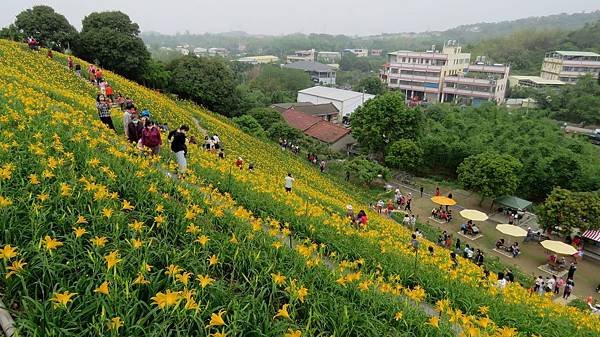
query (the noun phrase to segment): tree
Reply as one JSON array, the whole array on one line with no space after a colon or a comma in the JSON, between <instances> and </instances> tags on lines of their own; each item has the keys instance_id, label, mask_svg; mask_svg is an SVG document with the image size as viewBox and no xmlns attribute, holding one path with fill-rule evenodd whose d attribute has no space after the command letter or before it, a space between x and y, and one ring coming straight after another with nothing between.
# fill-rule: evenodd
<instances>
[{"instance_id":1,"label":"tree","mask_svg":"<svg viewBox=\"0 0 600 337\"><path fill-rule=\"evenodd\" d=\"M352 134L362 148L371 153L378 153L385 152L389 144L401 139L417 139L421 133L424 119L422 111L418 108L409 108L405 103L404 96L398 92L388 92L369 100L360 107L351 115L350 120L352 128Z\"/></svg>"},{"instance_id":2,"label":"tree","mask_svg":"<svg viewBox=\"0 0 600 337\"><path fill-rule=\"evenodd\" d=\"M284 121L280 113L276 110L272 108L255 108L248 111L248 114L252 116L262 127L263 129L267 130L274 124L280 122L284 122Z\"/></svg>"},{"instance_id":3,"label":"tree","mask_svg":"<svg viewBox=\"0 0 600 337\"><path fill-rule=\"evenodd\" d=\"M198 57L190 55L177 60L170 64L168 68L171 70L172 76L169 87L172 92L185 99L189 99L211 110L227 116L234 116L238 114L239 99L236 93L236 85L233 74L225 61L220 58Z\"/></svg>"},{"instance_id":4,"label":"tree","mask_svg":"<svg viewBox=\"0 0 600 337\"><path fill-rule=\"evenodd\" d=\"M251 109L263 107L269 105L271 101L261 90L257 89L250 88L247 84L241 84L236 87L237 96L240 98L239 110L243 112L251 110Z\"/></svg>"},{"instance_id":5,"label":"tree","mask_svg":"<svg viewBox=\"0 0 600 337\"><path fill-rule=\"evenodd\" d=\"M479 154L468 157L462 162L458 168L458 179L466 189L478 192L481 196L480 205L486 197L496 197L513 194L519 183L519 172L523 165L516 159L509 155L492 152L484 152Z\"/></svg>"},{"instance_id":6,"label":"tree","mask_svg":"<svg viewBox=\"0 0 600 337\"><path fill-rule=\"evenodd\" d=\"M233 122L237 124L240 129L249 134L255 136L259 138L266 138L266 133L259 123L250 115L244 115L232 118Z\"/></svg>"},{"instance_id":7,"label":"tree","mask_svg":"<svg viewBox=\"0 0 600 337\"><path fill-rule=\"evenodd\" d=\"M560 227L560 232L565 235L571 235L574 228L578 229L582 232L589 229L596 229L600 228L600 197L597 192L573 192L569 190L557 187L553 189L539 209L537 213L541 223L545 229L552 229L556 226Z\"/></svg>"},{"instance_id":8,"label":"tree","mask_svg":"<svg viewBox=\"0 0 600 337\"><path fill-rule=\"evenodd\" d=\"M138 37L139 31L138 25L132 22L126 14L116 11L111 12L91 13L82 20L82 29L79 40L75 50L78 56L92 62L97 62L102 67L116 72L132 80L142 81L145 72L149 70L150 64L150 55L142 39Z\"/></svg>"},{"instance_id":9,"label":"tree","mask_svg":"<svg viewBox=\"0 0 600 337\"><path fill-rule=\"evenodd\" d=\"M146 71L142 74L141 81L144 86L156 89L165 89L168 85L171 77L171 73L166 69L165 64L160 61L150 59L148 66Z\"/></svg>"},{"instance_id":10,"label":"tree","mask_svg":"<svg viewBox=\"0 0 600 337\"><path fill-rule=\"evenodd\" d=\"M285 139L292 142L292 143L296 143L305 137L301 131L291 127L285 122L281 121L282 122L277 122L271 125L267 131L269 138L273 140Z\"/></svg>"},{"instance_id":11,"label":"tree","mask_svg":"<svg viewBox=\"0 0 600 337\"><path fill-rule=\"evenodd\" d=\"M389 175L389 169L381 165L374 161L370 160L363 156L357 156L351 160L346 162L345 168L347 172L348 172L362 183L366 185L370 185L374 180L380 177L386 180Z\"/></svg>"},{"instance_id":12,"label":"tree","mask_svg":"<svg viewBox=\"0 0 600 337\"><path fill-rule=\"evenodd\" d=\"M261 90L262 92L271 94L271 99L270 103L279 103L283 101L291 101L295 100L298 91L304 89L313 85L308 74L302 70L290 69L283 69L280 67L272 65L265 65L251 69L247 72L248 82L251 88Z\"/></svg>"},{"instance_id":13,"label":"tree","mask_svg":"<svg viewBox=\"0 0 600 337\"><path fill-rule=\"evenodd\" d=\"M14 41L22 41L25 39L25 35L14 24L10 24L10 25L1 29L0 30L0 38L2 39L6 39Z\"/></svg>"},{"instance_id":14,"label":"tree","mask_svg":"<svg viewBox=\"0 0 600 337\"><path fill-rule=\"evenodd\" d=\"M361 80L355 90L360 92L364 92L369 94L376 95L382 94L386 89L384 85L381 80L377 77L368 77Z\"/></svg>"},{"instance_id":15,"label":"tree","mask_svg":"<svg viewBox=\"0 0 600 337\"><path fill-rule=\"evenodd\" d=\"M391 144L386 153L385 161L387 165L393 167L409 171L416 171L420 166L422 161L423 151L413 140L407 139L401 139Z\"/></svg>"},{"instance_id":16,"label":"tree","mask_svg":"<svg viewBox=\"0 0 600 337\"><path fill-rule=\"evenodd\" d=\"M18 30L22 30L25 36L34 36L42 46L59 50L65 49L77 38L77 31L68 21L64 16L56 12L51 7L42 5L35 6L20 13L16 16L16 20L13 26Z\"/></svg>"}]
</instances>

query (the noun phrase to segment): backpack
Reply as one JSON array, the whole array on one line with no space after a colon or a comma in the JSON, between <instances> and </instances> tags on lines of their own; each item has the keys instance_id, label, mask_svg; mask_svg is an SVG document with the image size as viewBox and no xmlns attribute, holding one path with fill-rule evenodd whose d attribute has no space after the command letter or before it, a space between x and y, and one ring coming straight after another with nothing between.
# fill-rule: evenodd
<instances>
[{"instance_id":1,"label":"backpack","mask_svg":"<svg viewBox=\"0 0 600 337\"><path fill-rule=\"evenodd\" d=\"M160 135L160 131L156 128L145 128L143 131L144 141L144 145L150 147L154 147L160 145L161 141Z\"/></svg>"}]
</instances>

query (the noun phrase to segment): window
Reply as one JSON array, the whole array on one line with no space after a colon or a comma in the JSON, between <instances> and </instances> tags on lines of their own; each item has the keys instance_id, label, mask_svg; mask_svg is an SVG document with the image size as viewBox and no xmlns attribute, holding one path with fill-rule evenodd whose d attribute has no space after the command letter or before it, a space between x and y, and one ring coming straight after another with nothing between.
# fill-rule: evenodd
<instances>
[{"instance_id":1,"label":"window","mask_svg":"<svg viewBox=\"0 0 600 337\"><path fill-rule=\"evenodd\" d=\"M390 78L390 83L393 84L398 84L398 79L392 78L391 80Z\"/></svg>"}]
</instances>

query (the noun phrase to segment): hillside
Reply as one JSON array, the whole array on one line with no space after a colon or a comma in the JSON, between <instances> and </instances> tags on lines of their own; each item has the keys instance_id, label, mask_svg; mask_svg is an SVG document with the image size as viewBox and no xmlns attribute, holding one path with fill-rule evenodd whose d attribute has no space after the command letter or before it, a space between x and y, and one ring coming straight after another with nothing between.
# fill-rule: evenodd
<instances>
[{"instance_id":1,"label":"hillside","mask_svg":"<svg viewBox=\"0 0 600 337\"><path fill-rule=\"evenodd\" d=\"M70 336L95 335L158 336L198 335L231 336L453 336L457 327L470 336L593 336L600 332L599 319L574 308L553 304L549 298L533 296L516 283L499 290L494 273L486 278L482 269L461 257L454 264L447 250L436 247L433 254L426 253L426 247L436 245L421 238L417 256L410 246L410 232L393 221L371 212L348 193L346 186L338 186L303 161L271 144L247 136L226 119L187 102L175 101L108 72L104 75L116 90L134 99L139 109L149 109L155 120L174 126L187 123L191 134L201 139L204 130L219 135L225 147L225 161L191 143L189 149L190 175L183 181L171 179L164 173L172 169L173 160L166 143L159 158L146 157L123 139L119 111L112 109L119 136L99 124L94 103L96 88L67 70L61 54L53 60L12 42L0 41L0 212L3 301L11 308L21 335ZM344 216L346 204L367 210L370 222L365 230L352 227ZM255 171L239 170L232 164L238 155L255 165ZM283 191L283 178L289 171L296 178L292 194ZM420 302L435 306L440 314L430 318Z\"/></svg>"}]
</instances>

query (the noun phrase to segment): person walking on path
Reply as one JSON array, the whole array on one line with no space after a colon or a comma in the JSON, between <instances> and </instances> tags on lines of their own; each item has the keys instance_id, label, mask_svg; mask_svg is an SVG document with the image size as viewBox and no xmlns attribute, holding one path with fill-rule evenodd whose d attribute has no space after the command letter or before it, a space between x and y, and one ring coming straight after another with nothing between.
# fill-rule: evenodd
<instances>
[{"instance_id":1,"label":"person walking on path","mask_svg":"<svg viewBox=\"0 0 600 337\"><path fill-rule=\"evenodd\" d=\"M97 102L96 104L98 112L98 115L101 121L111 129L116 132L111 116L110 109L110 105L107 103L104 95L99 94L97 97Z\"/></svg>"},{"instance_id":2,"label":"person walking on path","mask_svg":"<svg viewBox=\"0 0 600 337\"><path fill-rule=\"evenodd\" d=\"M285 190L287 193L291 192L293 183L295 179L292 177L291 173L287 173L289 174L285 177Z\"/></svg>"},{"instance_id":3,"label":"person walking on path","mask_svg":"<svg viewBox=\"0 0 600 337\"><path fill-rule=\"evenodd\" d=\"M73 69L73 60L71 56L68 56L67 61L67 66L70 71L74 70Z\"/></svg>"},{"instance_id":4,"label":"person walking on path","mask_svg":"<svg viewBox=\"0 0 600 337\"><path fill-rule=\"evenodd\" d=\"M570 278L568 278L566 282L565 287L563 293L563 299L568 300L568 299L570 296L574 287L574 281Z\"/></svg>"},{"instance_id":5,"label":"person walking on path","mask_svg":"<svg viewBox=\"0 0 600 337\"><path fill-rule=\"evenodd\" d=\"M422 198L423 197L423 193L424 189L422 185L420 188L420 197Z\"/></svg>"},{"instance_id":6,"label":"person walking on path","mask_svg":"<svg viewBox=\"0 0 600 337\"><path fill-rule=\"evenodd\" d=\"M171 141L171 150L175 155L179 170L179 176L183 178L187 169L187 162L186 158L187 150L186 141L187 137L186 134L189 130L189 127L186 125L181 125L178 129L170 132L168 136L168 140Z\"/></svg>"},{"instance_id":7,"label":"person walking on path","mask_svg":"<svg viewBox=\"0 0 600 337\"><path fill-rule=\"evenodd\" d=\"M573 263L572 262L568 271L567 279L573 279L574 277L575 271L577 270L577 266Z\"/></svg>"},{"instance_id":8,"label":"person walking on path","mask_svg":"<svg viewBox=\"0 0 600 337\"><path fill-rule=\"evenodd\" d=\"M435 195L436 196L440 196L440 191L439 186L436 186Z\"/></svg>"},{"instance_id":9,"label":"person walking on path","mask_svg":"<svg viewBox=\"0 0 600 337\"><path fill-rule=\"evenodd\" d=\"M162 140L160 130L153 121L147 121L145 126L142 132L141 145L148 147L151 151L152 155L158 155L162 144Z\"/></svg>"}]
</instances>

